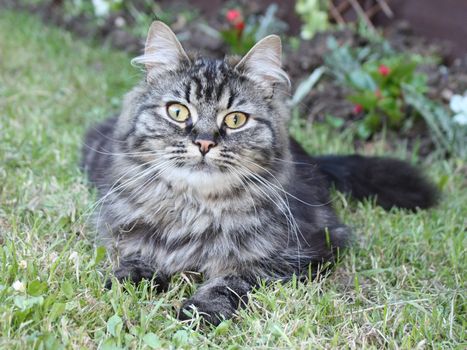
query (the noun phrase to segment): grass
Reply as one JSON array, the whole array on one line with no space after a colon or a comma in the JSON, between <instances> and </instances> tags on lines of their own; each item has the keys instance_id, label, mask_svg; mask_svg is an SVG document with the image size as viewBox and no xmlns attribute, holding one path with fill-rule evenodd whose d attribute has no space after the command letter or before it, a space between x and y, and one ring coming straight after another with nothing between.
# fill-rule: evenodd
<instances>
[{"instance_id":1,"label":"grass","mask_svg":"<svg viewBox=\"0 0 467 350\"><path fill-rule=\"evenodd\" d=\"M431 160L427 166L430 176L444 189L443 201L436 209L414 213L397 210L386 212L369 202L353 203L336 193L335 203L344 220L355 229L355 243L329 277L318 282L277 284L261 287L252 297L248 308L240 311L238 319L224 322L216 328L200 328L197 323L191 326L175 320L175 309L197 286L180 275L174 278L171 290L163 295L154 295L146 283L137 287L127 286L128 292L116 284L111 291L103 290L103 281L109 272L102 249L96 247L93 230L85 223L94 199L78 168L82 138L85 127L117 111L122 95L138 80L138 73L130 67L128 56L102 48L93 48L59 30L46 27L30 16L4 11L0 13L0 184L0 348L31 349L204 348L238 349L243 348L404 348L466 348L466 221L467 213L465 172L466 164L459 160ZM294 131L308 149L319 153L347 152L353 148L348 138L339 137L325 127L301 128L295 126ZM398 155L414 158L402 150ZM383 144L376 152L385 153Z\"/></svg>"}]
</instances>

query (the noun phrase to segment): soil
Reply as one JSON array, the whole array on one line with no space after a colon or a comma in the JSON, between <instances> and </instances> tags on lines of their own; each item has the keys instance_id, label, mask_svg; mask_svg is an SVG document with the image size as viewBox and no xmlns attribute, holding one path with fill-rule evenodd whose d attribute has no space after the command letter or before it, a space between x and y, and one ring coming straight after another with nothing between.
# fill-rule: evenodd
<instances>
[{"instance_id":1,"label":"soil","mask_svg":"<svg viewBox=\"0 0 467 350\"><path fill-rule=\"evenodd\" d=\"M414 35L409 25L403 22L396 22L385 29L385 36L393 48L401 52L410 52L439 57L441 64L426 65L418 68L428 76L429 98L447 103L453 94L467 92L467 57L454 57L452 45L447 42L427 40ZM63 0L53 0L44 5L22 6L20 1L0 0L0 6L24 10L37 14L47 23L62 27L81 37L89 38L100 43L104 42L118 49L126 51L133 55L140 54L145 38L138 37L126 30L134 24L134 18L127 10L114 13L98 25L94 19L83 15L71 17L64 13ZM323 58L328 50L326 40L332 35L339 43L348 43L354 47L360 47L368 44L367 40L359 36L354 31L346 30L319 32L311 41L301 41L298 50L284 44L284 65L295 86L304 79L315 69L323 64ZM198 1L198 7L203 11L192 21L187 23L180 15L170 27L178 34L187 50L194 50L203 55L219 58L225 56L227 49L221 40L208 35L200 23L207 23L211 28L221 29L225 24L221 14L222 1L212 0L207 2ZM357 118L353 112L354 107L346 98L348 90L331 79L322 79L303 101L301 107L302 116L312 122L322 122L327 114L345 120L344 128ZM410 148L415 142L420 144L419 154L425 155L434 149L429 134L424 125L420 123L409 130L388 135L392 144L398 144L401 138L407 140ZM289 25L287 35L297 35L300 25L299 19L293 14L289 4L280 2L278 17ZM237 1L246 15L263 13L271 1L253 1ZM163 0L158 2L161 8L171 13L178 13L191 7L190 1L177 1ZM131 2L135 8L144 13L152 13L146 0L136 0ZM356 142L357 148L369 148L380 135L376 135L373 140Z\"/></svg>"}]
</instances>

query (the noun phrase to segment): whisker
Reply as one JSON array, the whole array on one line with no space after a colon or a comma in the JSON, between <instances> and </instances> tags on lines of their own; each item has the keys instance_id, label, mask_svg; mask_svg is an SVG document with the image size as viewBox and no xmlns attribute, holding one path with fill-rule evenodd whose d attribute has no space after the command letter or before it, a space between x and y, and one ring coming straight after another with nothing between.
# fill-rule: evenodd
<instances>
[{"instance_id":1,"label":"whisker","mask_svg":"<svg viewBox=\"0 0 467 350\"><path fill-rule=\"evenodd\" d=\"M154 161L151 162L145 163L143 165L151 164L151 166L140 173L137 173L115 188L111 188L104 197L100 200L98 202L101 206L98 213L96 223L96 229L97 229L101 215L102 208L104 203L107 198L117 192L125 189L129 187L133 183L140 179L145 177L151 173L160 165ZM117 179L113 187L120 181ZM114 201L109 202L111 205ZM124 175L119 178L120 179L124 177ZM130 171L135 169L133 167ZM125 172L128 173L129 171Z\"/></svg>"},{"instance_id":2,"label":"whisker","mask_svg":"<svg viewBox=\"0 0 467 350\"><path fill-rule=\"evenodd\" d=\"M290 164L301 165L306 165L308 166L317 168L319 166L315 163L297 162L295 161L282 159L277 157L272 157L273 161L278 162L282 162Z\"/></svg>"},{"instance_id":3,"label":"whisker","mask_svg":"<svg viewBox=\"0 0 467 350\"><path fill-rule=\"evenodd\" d=\"M286 203L277 191L270 187L268 183L261 182L261 179L256 178L271 191L280 202L281 202L285 209L280 208L278 204L273 201L285 217L287 222L287 247L290 243L290 234L293 234L295 236L296 242L298 262L299 262L298 266L301 266L300 260L301 258L301 244L299 238L299 234L305 243L307 241L300 229L290 208L290 205L288 201ZM255 177L255 174L251 174L251 175Z\"/></svg>"},{"instance_id":4,"label":"whisker","mask_svg":"<svg viewBox=\"0 0 467 350\"><path fill-rule=\"evenodd\" d=\"M133 189L133 193L131 194L129 198L130 200L134 198L135 196L140 194L140 192L146 190L146 187L150 185L154 180L158 179L163 172L172 165L170 161L166 161L162 163L161 162L160 167L156 167L155 172L151 175L149 177L146 181L137 188Z\"/></svg>"},{"instance_id":5,"label":"whisker","mask_svg":"<svg viewBox=\"0 0 467 350\"><path fill-rule=\"evenodd\" d=\"M109 140L113 142L124 143L127 141L123 140L116 139L107 135L102 132L96 127L92 127L92 130L97 132L100 135Z\"/></svg>"},{"instance_id":6,"label":"whisker","mask_svg":"<svg viewBox=\"0 0 467 350\"><path fill-rule=\"evenodd\" d=\"M276 205L276 206L284 216L286 218L288 227L288 232L290 232L290 227L296 236L297 240L297 245L300 245L297 232L298 230L304 240L304 238L296 222L290 209L290 207L278 193L266 183L262 182L261 179L257 178L255 174L251 172L248 168L242 167L244 172L248 175L256 179L272 192L271 194L286 208L286 211L278 205L274 199L258 185L253 182L248 177L244 176L242 177L247 181L248 181L260 191L269 200Z\"/></svg>"},{"instance_id":7,"label":"whisker","mask_svg":"<svg viewBox=\"0 0 467 350\"><path fill-rule=\"evenodd\" d=\"M263 170L269 174L276 180L279 185L279 186L276 185L269 181L263 177L261 175L257 174L256 175L261 177L262 179L270 184L287 195L293 198L301 203L311 207L321 207L329 204L332 203L332 199L325 203L319 204L312 204L305 201L295 196L289 192L285 190L278 179L267 169L263 167L258 164L247 159L242 159L242 161L245 161L250 163L258 167Z\"/></svg>"},{"instance_id":8,"label":"whisker","mask_svg":"<svg viewBox=\"0 0 467 350\"><path fill-rule=\"evenodd\" d=\"M96 226L98 226L100 218L103 205L108 198L109 197L118 191L123 190L127 188L133 183L146 176L154 172L157 168L162 166L166 162L161 162L158 160L153 160L136 166L129 169L122 175L117 179L104 196L93 205L88 211L94 211L99 205L100 207L99 212L97 216ZM149 166L150 167L140 172L139 172L127 179L123 183L119 183L126 175L139 168ZM108 204L114 203L113 201Z\"/></svg>"}]
</instances>

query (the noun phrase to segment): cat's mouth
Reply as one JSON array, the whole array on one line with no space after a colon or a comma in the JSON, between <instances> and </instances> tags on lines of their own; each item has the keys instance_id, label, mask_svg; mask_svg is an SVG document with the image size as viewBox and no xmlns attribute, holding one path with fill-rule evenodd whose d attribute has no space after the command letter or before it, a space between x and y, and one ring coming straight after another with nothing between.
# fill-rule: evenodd
<instances>
[{"instance_id":1,"label":"cat's mouth","mask_svg":"<svg viewBox=\"0 0 467 350\"><path fill-rule=\"evenodd\" d=\"M216 169L215 168L214 164L211 164L211 162L208 162L205 157L202 157L199 161L192 165L192 169L198 171L202 171L211 172Z\"/></svg>"},{"instance_id":2,"label":"cat's mouth","mask_svg":"<svg viewBox=\"0 0 467 350\"><path fill-rule=\"evenodd\" d=\"M197 158L193 157L186 157L183 162L178 163L176 167L169 167L168 171L162 172L161 176L170 183L174 184L178 184L183 191L189 188L198 191L204 195L224 193L225 191L229 190L234 186L240 185L241 179L232 175L227 167L223 167L222 160L214 157Z\"/></svg>"},{"instance_id":3,"label":"cat's mouth","mask_svg":"<svg viewBox=\"0 0 467 350\"><path fill-rule=\"evenodd\" d=\"M190 157L184 157L183 167L190 171L197 172L203 172L208 174L212 174L222 172L222 161L215 155L208 154L204 155L197 154Z\"/></svg>"}]
</instances>

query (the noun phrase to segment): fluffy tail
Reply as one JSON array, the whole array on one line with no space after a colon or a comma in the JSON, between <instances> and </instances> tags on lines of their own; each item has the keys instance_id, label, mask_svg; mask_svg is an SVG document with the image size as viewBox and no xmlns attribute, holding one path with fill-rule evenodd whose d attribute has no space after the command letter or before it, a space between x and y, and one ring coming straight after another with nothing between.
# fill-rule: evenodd
<instances>
[{"instance_id":1,"label":"fluffy tail","mask_svg":"<svg viewBox=\"0 0 467 350\"><path fill-rule=\"evenodd\" d=\"M338 190L349 194L359 200L370 197L376 197L376 203L386 209L397 207L411 209L432 207L438 200L438 191L434 185L426 179L420 171L406 162L392 158L374 157L365 157L357 155L349 156L326 156L314 158L320 170L332 183Z\"/></svg>"}]
</instances>

